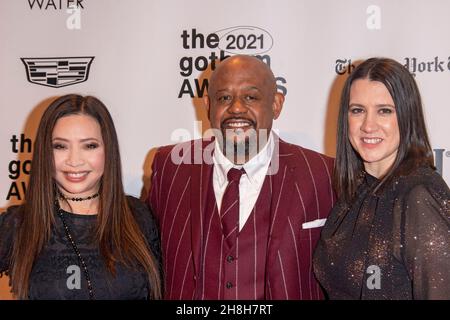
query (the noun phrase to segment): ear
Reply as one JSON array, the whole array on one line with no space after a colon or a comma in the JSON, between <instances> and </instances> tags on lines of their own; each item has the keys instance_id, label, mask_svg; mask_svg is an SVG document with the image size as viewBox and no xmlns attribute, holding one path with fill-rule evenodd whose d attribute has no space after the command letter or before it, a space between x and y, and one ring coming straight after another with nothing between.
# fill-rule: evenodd
<instances>
[{"instance_id":1,"label":"ear","mask_svg":"<svg viewBox=\"0 0 450 320\"><path fill-rule=\"evenodd\" d=\"M285 98L285 97L282 93L278 92L276 92L274 96L274 100L272 105L273 113L273 119L276 120L279 116L282 110Z\"/></svg>"},{"instance_id":2,"label":"ear","mask_svg":"<svg viewBox=\"0 0 450 320\"><path fill-rule=\"evenodd\" d=\"M210 120L210 100L208 95L204 95L203 98L204 106L205 104L208 119Z\"/></svg>"}]
</instances>

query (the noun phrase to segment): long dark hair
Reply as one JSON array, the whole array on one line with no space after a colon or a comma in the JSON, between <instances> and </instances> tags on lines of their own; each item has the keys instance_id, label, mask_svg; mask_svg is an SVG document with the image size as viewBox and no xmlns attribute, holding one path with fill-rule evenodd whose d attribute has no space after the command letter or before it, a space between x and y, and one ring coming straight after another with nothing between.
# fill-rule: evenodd
<instances>
[{"instance_id":1,"label":"long dark hair","mask_svg":"<svg viewBox=\"0 0 450 320\"><path fill-rule=\"evenodd\" d=\"M97 223L96 236L101 254L109 271L115 275L115 263L122 263L133 266L137 262L147 273L151 290L150 297L156 299L161 298L161 288L158 264L143 235L130 209L123 189L120 156L117 135L110 113L101 101L94 97L90 96L85 97L72 94L60 97L50 104L42 116L34 145L33 160L29 183L13 248L10 272L13 293L20 299L27 299L29 286L29 276L36 258L50 238L51 229L55 222L54 216L55 196L57 191L53 176L55 170L52 143L52 135L56 122L62 117L75 114L82 114L91 116L99 123L104 144L106 158L103 175L100 184L100 196Z\"/></svg>"},{"instance_id":2,"label":"long dark hair","mask_svg":"<svg viewBox=\"0 0 450 320\"><path fill-rule=\"evenodd\" d=\"M394 163L375 188L375 193L390 181L396 177L408 174L418 167L424 165L434 167L434 159L425 124L420 93L414 78L404 66L394 60L386 58L371 58L358 65L346 80L341 97L337 131L337 146L334 176L334 186L339 198L348 203L350 202L356 191L364 168L362 160L349 142L348 125L348 117L350 90L354 81L360 79L366 79L383 83L391 95L395 105L400 136L399 148Z\"/></svg>"}]
</instances>

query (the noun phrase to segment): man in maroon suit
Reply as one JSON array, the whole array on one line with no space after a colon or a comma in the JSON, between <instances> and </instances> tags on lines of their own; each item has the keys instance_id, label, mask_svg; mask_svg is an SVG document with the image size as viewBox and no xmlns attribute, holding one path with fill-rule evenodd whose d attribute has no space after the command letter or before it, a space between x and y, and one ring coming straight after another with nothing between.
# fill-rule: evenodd
<instances>
[{"instance_id":1,"label":"man in maroon suit","mask_svg":"<svg viewBox=\"0 0 450 320\"><path fill-rule=\"evenodd\" d=\"M153 209L160 228L164 270L166 299L318 299L322 297L320 289L312 274L311 257L322 226L335 200L331 184L332 159L310 150L284 142L271 130L273 120L279 117L285 97L277 91L275 79L269 67L255 57L236 55L220 63L210 78L208 96L204 97L215 139L191 141L183 144L159 148L153 163L152 182L148 203Z\"/></svg>"}]
</instances>

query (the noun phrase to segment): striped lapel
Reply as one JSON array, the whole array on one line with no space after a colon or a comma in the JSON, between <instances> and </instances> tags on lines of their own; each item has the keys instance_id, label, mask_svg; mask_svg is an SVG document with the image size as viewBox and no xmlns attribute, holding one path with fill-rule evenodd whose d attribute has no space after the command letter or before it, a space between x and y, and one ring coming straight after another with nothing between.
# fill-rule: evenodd
<instances>
[{"instance_id":1,"label":"striped lapel","mask_svg":"<svg viewBox=\"0 0 450 320\"><path fill-rule=\"evenodd\" d=\"M213 150L210 145L214 142L208 141L197 140L193 147L194 154L193 157L195 161L191 168L190 208L191 210L191 244L194 267L196 287L201 281L200 277L202 268L201 266L202 256L204 255L202 242L204 238L205 211L208 192L208 188L213 186L210 185L213 168L212 164L205 163L204 158L200 159L199 156L203 157L212 155L208 152ZM204 153L205 148L208 151L206 155ZM197 289L195 295L197 295L198 291ZM194 300L198 297L194 296Z\"/></svg>"},{"instance_id":2,"label":"striped lapel","mask_svg":"<svg viewBox=\"0 0 450 320\"><path fill-rule=\"evenodd\" d=\"M272 162L273 161L278 161L278 169L276 174L270 176L272 198L271 203L271 210L270 231L268 253L270 257L280 245L281 241L286 229L289 214L292 214L297 204L293 199L295 188L295 181L294 179L297 174L296 169L297 163L295 163L294 155L290 152L288 144L278 138L280 143L275 143L275 148Z\"/></svg>"}]
</instances>

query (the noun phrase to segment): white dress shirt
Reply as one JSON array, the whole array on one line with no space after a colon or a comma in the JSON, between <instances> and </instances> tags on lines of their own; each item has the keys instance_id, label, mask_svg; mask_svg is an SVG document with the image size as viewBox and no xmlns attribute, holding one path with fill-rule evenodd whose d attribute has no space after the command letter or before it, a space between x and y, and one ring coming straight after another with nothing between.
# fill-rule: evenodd
<instances>
[{"instance_id":1,"label":"white dress shirt","mask_svg":"<svg viewBox=\"0 0 450 320\"><path fill-rule=\"evenodd\" d=\"M244 168L246 174L242 175L239 185L240 202L239 213L239 231L242 229L251 213L259 195L269 167L274 149L274 138L271 131L268 141L261 151L249 161L243 165L235 165L228 159L224 155L217 141L215 143L215 147L213 157L213 184L217 206L220 212L222 199L226 188L228 184L227 175L228 171L233 167L239 169Z\"/></svg>"}]
</instances>

